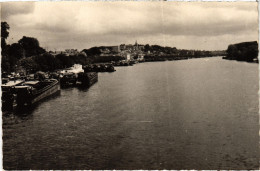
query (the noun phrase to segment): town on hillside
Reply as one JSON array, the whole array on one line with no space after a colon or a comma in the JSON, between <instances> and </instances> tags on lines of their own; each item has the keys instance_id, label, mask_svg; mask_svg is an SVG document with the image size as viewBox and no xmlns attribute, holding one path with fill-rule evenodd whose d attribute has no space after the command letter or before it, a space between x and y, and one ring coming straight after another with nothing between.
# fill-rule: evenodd
<instances>
[{"instance_id":1,"label":"town on hillside","mask_svg":"<svg viewBox=\"0 0 260 171\"><path fill-rule=\"evenodd\" d=\"M8 75L14 77L26 76L40 71L43 72L56 72L71 67L76 64L91 67L87 70L98 72L99 71L114 71L113 66L127 66L142 62L181 60L193 58L197 58L219 56L223 56L223 59L228 59L245 61L250 62L258 62L257 56L258 54L258 43L256 42L241 43L238 45L229 45L226 50L218 50L212 51L179 49L175 47L162 46L158 45L140 44L137 40L132 44L123 44L112 46L97 46L82 50L74 49L67 49L63 51L49 51L40 46L39 42L36 38L24 36L16 43L8 44L5 42L9 35L10 25L6 22L1 22L1 27L2 35L1 33L2 62L1 66L2 68L2 79Z\"/></svg>"},{"instance_id":2,"label":"town on hillside","mask_svg":"<svg viewBox=\"0 0 260 171\"><path fill-rule=\"evenodd\" d=\"M132 44L122 44L114 46L106 46L92 47L88 49L79 50L77 49L67 49L63 51L49 51L40 46L39 42L36 38L24 36L16 43L8 44L5 42L9 35L10 25L6 22L1 22L1 27L2 33L1 37L2 43L1 45L2 49L2 74L8 74L25 75L32 74L38 71L50 72L71 67L75 64L87 65L92 64L105 63L109 63L115 66L127 66L139 62L161 61L170 60L179 60L183 59L194 58L218 56L223 56L227 54L225 50L216 51L194 50L178 49L175 47L164 47L159 45L139 44L137 41Z\"/></svg>"}]
</instances>

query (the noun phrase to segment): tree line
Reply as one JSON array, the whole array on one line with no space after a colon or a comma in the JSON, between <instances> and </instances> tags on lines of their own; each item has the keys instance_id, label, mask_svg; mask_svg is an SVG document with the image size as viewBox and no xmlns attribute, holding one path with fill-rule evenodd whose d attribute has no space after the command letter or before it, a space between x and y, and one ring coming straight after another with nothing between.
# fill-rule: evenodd
<instances>
[{"instance_id":1,"label":"tree line","mask_svg":"<svg viewBox=\"0 0 260 171\"><path fill-rule=\"evenodd\" d=\"M226 59L242 61L252 62L255 58L256 60L258 56L258 45L257 41L252 41L254 42L245 42L234 44L229 45L227 51L227 56L224 58Z\"/></svg>"},{"instance_id":2,"label":"tree line","mask_svg":"<svg viewBox=\"0 0 260 171\"><path fill-rule=\"evenodd\" d=\"M2 53L1 51L2 59L1 67L3 72L11 73L15 71L16 67L21 66L30 72L43 71L53 71L57 69L61 69L69 67L76 63L83 64L87 64L92 61L84 55L72 55L68 56L64 54L55 55L55 56L47 52L44 48L40 47L39 41L36 38L24 36L16 43L11 44L7 44L6 41L9 35L9 31L10 27L7 22L1 22L1 38L2 44L1 42Z\"/></svg>"},{"instance_id":3,"label":"tree line","mask_svg":"<svg viewBox=\"0 0 260 171\"><path fill-rule=\"evenodd\" d=\"M15 70L15 66L18 64L21 59L41 54L46 53L46 50L41 47L40 48L39 41L35 38L23 36L17 43L9 44L6 43L6 39L7 39L9 35L9 31L10 27L7 22L1 22L1 42L2 53L1 51L2 59L2 72L11 72Z\"/></svg>"},{"instance_id":4,"label":"tree line","mask_svg":"<svg viewBox=\"0 0 260 171\"><path fill-rule=\"evenodd\" d=\"M45 71L43 72L52 71L50 72L57 70L67 68L73 66L75 63L85 65L91 63L90 59L83 55L70 55L68 56L64 54L59 54L55 56L48 53L44 53L39 55L21 59L20 61L19 59L19 66L21 66L27 70L27 72L31 73L35 73L37 71Z\"/></svg>"}]
</instances>

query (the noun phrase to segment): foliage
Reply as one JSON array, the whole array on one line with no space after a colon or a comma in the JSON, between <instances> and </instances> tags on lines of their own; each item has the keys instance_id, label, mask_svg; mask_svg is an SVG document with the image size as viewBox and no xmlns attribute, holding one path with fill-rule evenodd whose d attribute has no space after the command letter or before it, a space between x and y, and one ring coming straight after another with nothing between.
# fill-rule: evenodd
<instances>
[{"instance_id":1,"label":"foliage","mask_svg":"<svg viewBox=\"0 0 260 171\"><path fill-rule=\"evenodd\" d=\"M10 28L7 22L1 22L1 47L3 50L6 45L6 41L5 41L9 35L9 31L8 31Z\"/></svg>"},{"instance_id":2,"label":"foliage","mask_svg":"<svg viewBox=\"0 0 260 171\"><path fill-rule=\"evenodd\" d=\"M39 43L37 39L35 38L23 36L24 37L17 42L21 45L25 52L25 56L28 57L41 54L46 52L43 48L39 46Z\"/></svg>"},{"instance_id":3,"label":"foliage","mask_svg":"<svg viewBox=\"0 0 260 171\"><path fill-rule=\"evenodd\" d=\"M39 70L40 67L38 65L33 58L34 57L29 57L31 58L24 58L20 60L20 65L22 66L28 71L33 73Z\"/></svg>"},{"instance_id":4,"label":"foliage","mask_svg":"<svg viewBox=\"0 0 260 171\"><path fill-rule=\"evenodd\" d=\"M87 49L81 50L84 52L89 56L91 56L100 55L101 53L101 52L99 47L93 47L89 49Z\"/></svg>"},{"instance_id":5,"label":"foliage","mask_svg":"<svg viewBox=\"0 0 260 171\"><path fill-rule=\"evenodd\" d=\"M80 64L85 65L90 63L90 61L86 56L82 55L78 55L68 56L64 54L61 54L54 56L50 54L46 53L44 54L43 54L27 58L24 58L20 60L21 66L23 66L26 70L31 72L42 71L46 72L49 71L53 71L70 67L75 64Z\"/></svg>"},{"instance_id":6,"label":"foliage","mask_svg":"<svg viewBox=\"0 0 260 171\"><path fill-rule=\"evenodd\" d=\"M1 49L2 49L1 53L2 57L6 57L7 53L7 50L8 48L6 44L6 40L9 35L9 31L8 31L10 28L7 22L1 22ZM8 60L7 58L3 60L5 60L6 63Z\"/></svg>"},{"instance_id":7,"label":"foliage","mask_svg":"<svg viewBox=\"0 0 260 171\"><path fill-rule=\"evenodd\" d=\"M15 67L23 57L29 57L45 53L45 50L41 47L39 45L38 39L29 37L23 36L24 37L17 42L19 43L14 43L10 45L6 44L6 39L7 39L9 35L9 31L10 27L7 22L1 22L1 43L2 53L1 51L2 57L2 62L1 64L2 72L7 72L9 73L15 70ZM33 69L37 68L35 63L34 65L32 59L27 60L29 61L22 61L28 68Z\"/></svg>"},{"instance_id":8,"label":"foliage","mask_svg":"<svg viewBox=\"0 0 260 171\"><path fill-rule=\"evenodd\" d=\"M8 55L13 57L17 59L21 59L22 58L24 54L23 55L24 50L22 46L18 43L13 43L8 49Z\"/></svg>"},{"instance_id":9,"label":"foliage","mask_svg":"<svg viewBox=\"0 0 260 171\"><path fill-rule=\"evenodd\" d=\"M227 53L227 59L242 61L249 61L247 62L253 61L253 59L257 58L258 54L258 44L255 40L254 42L246 42L230 45L228 46Z\"/></svg>"},{"instance_id":10,"label":"foliage","mask_svg":"<svg viewBox=\"0 0 260 171\"><path fill-rule=\"evenodd\" d=\"M155 54L163 53L168 54L173 54L177 53L177 51L176 47L164 47L157 45L151 45L151 46L148 44L147 43L144 47L144 52L148 52L149 51Z\"/></svg>"},{"instance_id":11,"label":"foliage","mask_svg":"<svg viewBox=\"0 0 260 171\"><path fill-rule=\"evenodd\" d=\"M124 57L118 56L96 56L92 58L94 64L95 63L105 63L113 61L117 61L125 59Z\"/></svg>"},{"instance_id":12,"label":"foliage","mask_svg":"<svg viewBox=\"0 0 260 171\"><path fill-rule=\"evenodd\" d=\"M2 38L6 39L9 35L9 32L8 31L10 28L7 22L1 22L1 38Z\"/></svg>"}]
</instances>

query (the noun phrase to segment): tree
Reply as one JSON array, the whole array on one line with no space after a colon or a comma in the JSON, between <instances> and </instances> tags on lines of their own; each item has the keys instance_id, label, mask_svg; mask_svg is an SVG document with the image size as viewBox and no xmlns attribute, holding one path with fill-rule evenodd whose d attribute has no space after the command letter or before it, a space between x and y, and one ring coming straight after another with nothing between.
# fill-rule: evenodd
<instances>
[{"instance_id":1,"label":"tree","mask_svg":"<svg viewBox=\"0 0 260 171\"><path fill-rule=\"evenodd\" d=\"M258 54L258 44L255 40L254 42L244 42L236 44L230 45L228 46L227 53L227 58L229 59L233 59L241 61L253 61L253 59L257 58Z\"/></svg>"},{"instance_id":2,"label":"tree","mask_svg":"<svg viewBox=\"0 0 260 171\"><path fill-rule=\"evenodd\" d=\"M1 68L3 73L4 71L9 73L11 71L11 67L9 62L7 58L3 56L2 55Z\"/></svg>"},{"instance_id":3,"label":"tree","mask_svg":"<svg viewBox=\"0 0 260 171\"><path fill-rule=\"evenodd\" d=\"M147 52L150 50L150 45L148 44L147 43L144 47L144 51Z\"/></svg>"},{"instance_id":4,"label":"tree","mask_svg":"<svg viewBox=\"0 0 260 171\"><path fill-rule=\"evenodd\" d=\"M235 45L229 45L227 51L227 57L230 59L234 59L236 55L237 49Z\"/></svg>"},{"instance_id":5,"label":"tree","mask_svg":"<svg viewBox=\"0 0 260 171\"><path fill-rule=\"evenodd\" d=\"M7 50L6 45L6 40L9 35L9 31L8 31L10 28L7 22L1 22L1 44L2 52L2 56L6 56L6 48Z\"/></svg>"},{"instance_id":6,"label":"tree","mask_svg":"<svg viewBox=\"0 0 260 171\"><path fill-rule=\"evenodd\" d=\"M98 47L93 47L89 49L87 49L81 50L84 52L89 56L91 56L100 55L101 53L100 48Z\"/></svg>"},{"instance_id":7,"label":"tree","mask_svg":"<svg viewBox=\"0 0 260 171\"><path fill-rule=\"evenodd\" d=\"M13 43L12 46L11 44L8 50L8 55L11 56L15 57L16 59L20 59L22 58L24 54L23 53L24 51L22 46L21 45L17 43Z\"/></svg>"},{"instance_id":8,"label":"tree","mask_svg":"<svg viewBox=\"0 0 260 171\"><path fill-rule=\"evenodd\" d=\"M24 58L20 60L20 62L21 66L25 68L27 71L32 72L32 73L37 71L40 70L39 63L38 65L35 61L35 59L31 58Z\"/></svg>"},{"instance_id":9,"label":"tree","mask_svg":"<svg viewBox=\"0 0 260 171\"><path fill-rule=\"evenodd\" d=\"M47 52L44 49L39 46L39 41L35 38L23 36L24 37L17 42L23 47L23 48L25 52L25 56L28 57L41 54Z\"/></svg>"},{"instance_id":10,"label":"tree","mask_svg":"<svg viewBox=\"0 0 260 171\"><path fill-rule=\"evenodd\" d=\"M9 35L9 31L8 31L10 28L7 22L1 22L1 38L2 44L0 45L6 45L6 42L5 41Z\"/></svg>"},{"instance_id":11,"label":"tree","mask_svg":"<svg viewBox=\"0 0 260 171\"><path fill-rule=\"evenodd\" d=\"M59 60L62 67L63 68L71 67L74 63L71 57L69 56L67 56L63 54L60 54L56 56L57 57L55 58Z\"/></svg>"}]
</instances>

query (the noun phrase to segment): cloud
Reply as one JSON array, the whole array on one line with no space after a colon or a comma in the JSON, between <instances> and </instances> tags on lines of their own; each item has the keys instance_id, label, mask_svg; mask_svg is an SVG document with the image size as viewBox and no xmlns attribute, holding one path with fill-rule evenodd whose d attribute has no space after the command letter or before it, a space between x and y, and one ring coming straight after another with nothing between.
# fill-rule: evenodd
<instances>
[{"instance_id":1,"label":"cloud","mask_svg":"<svg viewBox=\"0 0 260 171\"><path fill-rule=\"evenodd\" d=\"M45 2L25 3L18 7L18 2L9 3L2 7L4 15L8 16L7 21L11 27L10 32L10 42L19 40L24 35L38 38L38 39L43 46L62 49L67 48L77 48L82 49L97 45L116 45L122 43L133 43L136 39L143 43L158 44L170 46L183 47L186 40L186 48L197 48L202 49L207 48L224 49L230 42L239 41L247 41L247 38L256 40L258 34L257 30L258 26L258 22L257 3L251 2L158 2L106 2ZM209 47L209 43L218 45ZM200 44L194 44L189 42L200 42ZM221 43L220 37L224 42Z\"/></svg>"},{"instance_id":2,"label":"cloud","mask_svg":"<svg viewBox=\"0 0 260 171\"><path fill-rule=\"evenodd\" d=\"M29 14L33 12L34 10L34 2L5 2L3 3L2 1L1 5L2 13L1 18L2 16L2 20L5 20L10 17L14 15L20 15Z\"/></svg>"}]
</instances>

